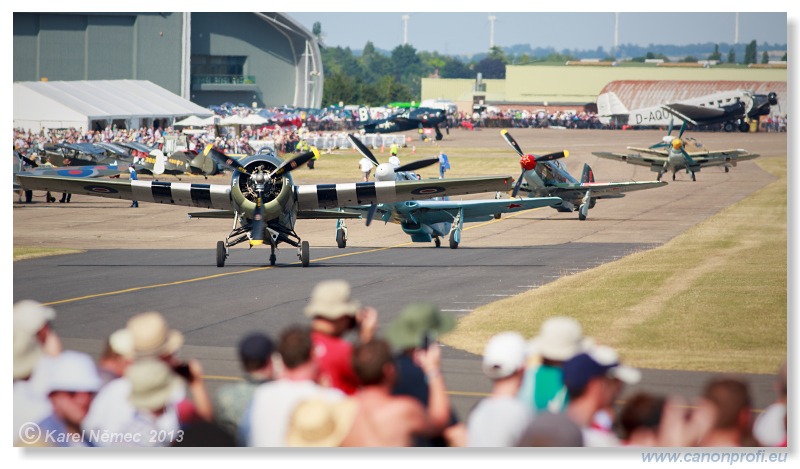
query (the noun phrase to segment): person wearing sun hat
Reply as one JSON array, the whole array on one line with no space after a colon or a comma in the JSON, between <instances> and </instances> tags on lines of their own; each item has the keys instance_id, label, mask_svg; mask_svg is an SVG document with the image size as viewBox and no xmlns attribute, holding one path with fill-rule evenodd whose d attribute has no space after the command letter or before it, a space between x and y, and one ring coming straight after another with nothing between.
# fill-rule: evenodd
<instances>
[{"instance_id":1,"label":"person wearing sun hat","mask_svg":"<svg viewBox=\"0 0 800 469\"><path fill-rule=\"evenodd\" d=\"M51 307L34 300L23 300L14 304L13 311L13 330L17 333L21 333L29 334L37 339L40 344L44 353L50 356L56 356L64 349L60 339L51 326L56 317L56 311Z\"/></svg>"},{"instance_id":2,"label":"person wearing sun hat","mask_svg":"<svg viewBox=\"0 0 800 469\"><path fill-rule=\"evenodd\" d=\"M549 318L542 323L538 335L528 342L528 355L539 360L528 364L518 396L525 403L530 406L535 414L547 411L553 413L559 413L565 409L569 399L567 391L563 384L563 374L562 367L563 363L592 345L593 340L584 336L580 323L573 318L564 316L555 316Z\"/></svg>"},{"instance_id":3,"label":"person wearing sun hat","mask_svg":"<svg viewBox=\"0 0 800 469\"><path fill-rule=\"evenodd\" d=\"M353 399L347 398L334 402L321 398L311 398L298 404L292 413L286 439L287 447L338 447L349 433L355 419L358 409L357 403Z\"/></svg>"},{"instance_id":4,"label":"person wearing sun hat","mask_svg":"<svg viewBox=\"0 0 800 469\"><path fill-rule=\"evenodd\" d=\"M351 361L353 344L344 337L348 332L357 331L359 343L365 343L372 339L377 328L377 312L374 308L362 306L361 302L352 297L352 290L348 281L338 279L320 281L312 291L311 297L304 310L305 315L311 319L312 338L320 369L320 382L336 388L349 395L354 394L359 384L352 367Z\"/></svg>"},{"instance_id":5,"label":"person wearing sun hat","mask_svg":"<svg viewBox=\"0 0 800 469\"><path fill-rule=\"evenodd\" d=\"M530 408L516 398L524 373L527 356L527 344L522 335L513 331L508 331L497 334L491 338L484 349L482 365L483 372L492 382L492 390L489 396L481 400L470 413L467 424L468 432L468 447L510 447L516 444L531 421L533 414Z\"/></svg>"},{"instance_id":6,"label":"person wearing sun hat","mask_svg":"<svg viewBox=\"0 0 800 469\"><path fill-rule=\"evenodd\" d=\"M414 302L407 305L398 317L393 320L386 329L385 337L395 353L395 364L397 372L397 379L392 390L392 395L406 395L416 398L427 410L429 407L430 383L432 379L439 379L440 372L428 373L418 364L422 361L420 355L428 355L428 348L438 348L437 338L455 328L456 320L454 315L442 312L435 304L428 302ZM452 434L460 434L461 440L458 444L465 444L465 428L451 408L449 421L443 423L444 427L453 430ZM444 438L416 437L414 446L443 446L454 442L444 442Z\"/></svg>"},{"instance_id":7,"label":"person wearing sun hat","mask_svg":"<svg viewBox=\"0 0 800 469\"><path fill-rule=\"evenodd\" d=\"M184 342L184 338L181 332L171 328L162 314L154 311L150 311L133 315L127 322L125 329L128 333L135 363L140 360L151 359L160 360L173 370L183 372L181 384L173 390L172 399L176 406L169 406L171 410L158 416L160 428L180 428L181 423L186 423L199 419L210 421L213 417L213 406L202 377L203 373L202 366L197 360L182 361L177 358L177 354ZM127 374L109 382L101 388L94 400L84 425L87 429L114 433L119 432L121 427L128 424L135 415L135 409L128 399L131 389L131 383ZM181 413L171 411L180 403Z\"/></svg>"},{"instance_id":8,"label":"person wearing sun hat","mask_svg":"<svg viewBox=\"0 0 800 469\"><path fill-rule=\"evenodd\" d=\"M121 433L132 436L129 440L121 442L119 446L168 446L179 437L178 428L170 427L164 427L160 417L170 412L177 413L173 399L174 392L182 386L181 379L166 363L156 358L142 358L130 365L125 371L125 376L130 384L130 390L127 401L134 407L134 414L122 428ZM152 435L158 435L163 429L165 438L153 438Z\"/></svg>"},{"instance_id":9,"label":"person wearing sun hat","mask_svg":"<svg viewBox=\"0 0 800 469\"><path fill-rule=\"evenodd\" d=\"M46 393L52 405L52 413L37 424L45 438L42 443L49 446L94 446L92 439L87 438L81 427L95 394L101 386L101 381L92 357L85 353L69 350L65 350L57 356L45 358L42 369L46 374Z\"/></svg>"}]
</instances>

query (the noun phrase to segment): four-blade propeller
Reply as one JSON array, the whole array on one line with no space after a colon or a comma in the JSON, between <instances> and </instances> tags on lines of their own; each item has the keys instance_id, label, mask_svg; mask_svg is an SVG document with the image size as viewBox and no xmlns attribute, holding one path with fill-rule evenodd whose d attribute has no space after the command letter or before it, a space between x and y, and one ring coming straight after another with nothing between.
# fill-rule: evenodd
<instances>
[{"instance_id":1,"label":"four-blade propeller","mask_svg":"<svg viewBox=\"0 0 800 469\"><path fill-rule=\"evenodd\" d=\"M516 182L511 196L516 197L520 188L526 171L533 170L539 162L550 161L569 156L568 150L561 151L539 156L525 154L514 138L510 135L506 129L502 129L501 134L503 137L509 144L521 157L520 164L522 167L522 171Z\"/></svg>"}]
</instances>

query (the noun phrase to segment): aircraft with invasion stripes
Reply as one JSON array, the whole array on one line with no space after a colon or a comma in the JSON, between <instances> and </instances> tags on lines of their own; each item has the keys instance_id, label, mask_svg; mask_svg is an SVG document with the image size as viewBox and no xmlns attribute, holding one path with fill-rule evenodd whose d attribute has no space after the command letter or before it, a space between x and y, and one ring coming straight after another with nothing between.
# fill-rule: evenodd
<instances>
[{"instance_id":1,"label":"aircraft with invasion stripes","mask_svg":"<svg viewBox=\"0 0 800 469\"><path fill-rule=\"evenodd\" d=\"M78 180L58 177L17 176L25 189L50 191L201 208L209 210L188 214L194 218L234 218L232 232L216 245L216 266L223 267L229 255L229 248L245 242L252 246L267 244L271 247L270 266L276 263L276 250L281 242L295 247L303 268L310 264L309 243L302 240L295 230L295 224L298 219L328 219L361 218L361 213L338 210L344 207L358 205L370 205L485 192L507 191L510 187L512 176L487 176L441 180L420 180L359 182L334 184L294 185L291 172L320 154L316 148L287 160L280 159L272 150L265 148L259 153L237 160L209 145L202 152L221 164L233 170L230 185L197 183L129 180L113 181L109 179Z\"/></svg>"}]
</instances>

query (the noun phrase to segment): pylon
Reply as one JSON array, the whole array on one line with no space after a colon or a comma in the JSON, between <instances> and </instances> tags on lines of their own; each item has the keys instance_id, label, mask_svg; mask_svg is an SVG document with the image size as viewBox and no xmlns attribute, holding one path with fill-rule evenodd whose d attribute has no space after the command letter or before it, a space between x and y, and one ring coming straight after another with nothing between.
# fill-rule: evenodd
<instances>
[{"instance_id":1,"label":"pylon","mask_svg":"<svg viewBox=\"0 0 800 469\"><path fill-rule=\"evenodd\" d=\"M416 153L415 148L415 146L412 146L412 154L415 154Z\"/></svg>"}]
</instances>

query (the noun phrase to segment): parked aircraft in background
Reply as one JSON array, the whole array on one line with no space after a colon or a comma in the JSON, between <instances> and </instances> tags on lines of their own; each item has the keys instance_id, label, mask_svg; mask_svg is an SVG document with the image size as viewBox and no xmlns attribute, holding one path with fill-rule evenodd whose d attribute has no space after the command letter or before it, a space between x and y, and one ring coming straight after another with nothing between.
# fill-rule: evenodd
<instances>
[{"instance_id":1,"label":"parked aircraft in background","mask_svg":"<svg viewBox=\"0 0 800 469\"><path fill-rule=\"evenodd\" d=\"M614 118L631 126L667 126L676 117L695 126L721 124L724 131L731 132L737 129L743 132L749 131L748 121L770 113L771 105L778 105L777 94L773 92L766 94L757 94L744 90L731 90L645 108L629 110L613 92L604 93L598 97L598 115L605 124Z\"/></svg>"},{"instance_id":2,"label":"parked aircraft in background","mask_svg":"<svg viewBox=\"0 0 800 469\"><path fill-rule=\"evenodd\" d=\"M559 197L563 200L561 204L552 206L560 212L573 212L577 208L579 219L584 221L587 217L589 209L594 207L597 199L620 198L625 196L624 192L646 189L664 186L666 182L657 181L635 182L619 182L601 183L595 182L593 173L588 164L584 164L582 176L580 182L570 175L558 159L568 156L568 151L561 151L540 156L525 154L505 128L501 133L503 137L521 157L522 172L515 185L511 197L516 197L519 191L527 192L536 197Z\"/></svg>"},{"instance_id":3,"label":"parked aircraft in background","mask_svg":"<svg viewBox=\"0 0 800 469\"><path fill-rule=\"evenodd\" d=\"M677 137L671 136L673 127L671 122L667 134L662 141L647 148L626 147L639 153L633 154L624 154L605 152L592 152L598 157L620 161L635 165L649 166L651 170L658 173L657 180L660 180L664 172L671 172L673 181L676 179L676 173L683 169L690 173L692 180L696 182L696 175L703 167L714 166L724 166L726 173L731 166L736 166L738 162L755 158L759 156L742 149L731 149L718 151L698 150L690 152L686 151L686 141L682 137L686 129L686 122L684 122Z\"/></svg>"},{"instance_id":4,"label":"parked aircraft in background","mask_svg":"<svg viewBox=\"0 0 800 469\"><path fill-rule=\"evenodd\" d=\"M429 108L421 108L405 110L383 119L372 120L366 107L361 107L358 112L359 120L359 127L362 127L366 133L388 133L401 131L414 130L421 128L431 128L435 129L436 134L435 139L440 141L443 137L438 125L446 121L446 111L441 109Z\"/></svg>"},{"instance_id":5,"label":"parked aircraft in background","mask_svg":"<svg viewBox=\"0 0 800 469\"><path fill-rule=\"evenodd\" d=\"M90 182L68 178L18 176L25 189L73 193L112 198L204 208L210 211L189 213L192 218L234 218L233 229L226 239L216 244L216 265L222 267L229 255L229 248L244 242L252 247L266 243L271 247L270 264L277 262L275 252L279 244L285 243L297 248L300 262L305 268L310 262L309 243L302 240L294 230L297 219L310 218L333 219L362 217L360 213L344 213L335 209L348 206L425 199L443 196L507 190L510 184L511 176L491 176L443 180L417 181L381 181L337 184L293 185L291 172L305 164L319 153L315 148L288 160L282 160L266 147L265 152L245 157L238 161L209 146L202 151L233 171L230 185L182 183L136 180L95 180Z\"/></svg>"},{"instance_id":6,"label":"parked aircraft in background","mask_svg":"<svg viewBox=\"0 0 800 469\"><path fill-rule=\"evenodd\" d=\"M455 249L459 246L464 223L487 221L499 217L501 213L508 213L559 204L563 201L557 197L452 201L445 198L435 200L412 200L364 205L344 206L343 210L350 212L361 212L365 217L368 226L376 215L381 221L399 224L404 232L410 236L413 242L434 242L436 247L441 247L441 238L448 237L450 248ZM419 180L419 176L412 171L438 163L438 158L420 160L395 168L389 163L380 164L370 150L357 138L351 134L347 136L358 151L376 165L375 177L376 181L396 181ZM344 218L337 221L336 241L339 248L346 247L348 231Z\"/></svg>"}]
</instances>

